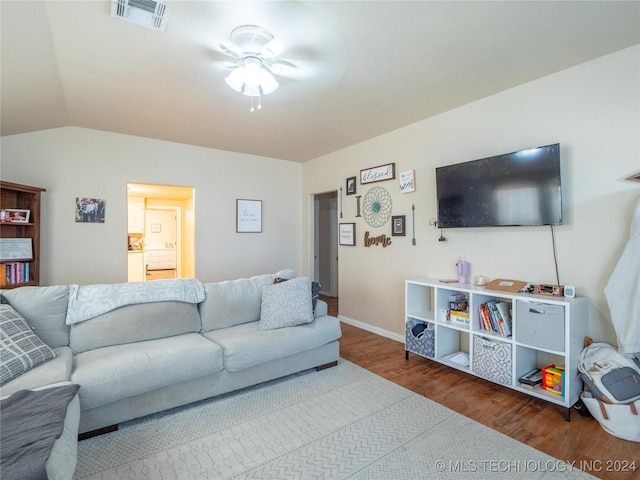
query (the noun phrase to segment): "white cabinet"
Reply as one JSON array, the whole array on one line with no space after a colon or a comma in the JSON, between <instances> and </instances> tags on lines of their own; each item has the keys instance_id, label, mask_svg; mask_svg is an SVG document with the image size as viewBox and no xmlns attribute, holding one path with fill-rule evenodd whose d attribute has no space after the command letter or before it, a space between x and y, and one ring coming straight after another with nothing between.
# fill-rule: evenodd
<instances>
[{"instance_id":1,"label":"white cabinet","mask_svg":"<svg viewBox=\"0 0 640 480\"><path fill-rule=\"evenodd\" d=\"M406 359L411 352L524 393L565 407L565 418L569 419L570 407L578 401L581 388L577 366L584 339L588 334L588 311L586 298L569 298L487 290L486 287L444 283L435 278L405 280ZM564 366L565 370L562 393L555 393L538 386L532 387L521 384L519 378L532 370L550 365ZM487 324L482 309L493 302L510 311L511 324L493 331L491 323ZM468 314L451 314L450 307L457 304L468 307Z\"/></svg>"},{"instance_id":2,"label":"white cabinet","mask_svg":"<svg viewBox=\"0 0 640 480\"><path fill-rule=\"evenodd\" d=\"M144 233L144 219L145 209L144 204L132 203L128 203L128 233Z\"/></svg>"},{"instance_id":3,"label":"white cabinet","mask_svg":"<svg viewBox=\"0 0 640 480\"><path fill-rule=\"evenodd\" d=\"M145 251L144 255L145 257L145 263L148 270L167 270L176 269L176 249L150 249Z\"/></svg>"},{"instance_id":4,"label":"white cabinet","mask_svg":"<svg viewBox=\"0 0 640 480\"><path fill-rule=\"evenodd\" d=\"M137 252L128 252L128 282L138 282L145 281L144 255L142 251Z\"/></svg>"}]
</instances>

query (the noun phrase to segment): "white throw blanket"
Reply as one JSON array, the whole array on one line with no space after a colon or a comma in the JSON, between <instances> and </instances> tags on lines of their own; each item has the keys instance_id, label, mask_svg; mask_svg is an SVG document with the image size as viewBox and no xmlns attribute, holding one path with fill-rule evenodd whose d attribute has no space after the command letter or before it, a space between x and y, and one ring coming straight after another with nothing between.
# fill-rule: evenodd
<instances>
[{"instance_id":1,"label":"white throw blanket","mask_svg":"<svg viewBox=\"0 0 640 480\"><path fill-rule=\"evenodd\" d=\"M168 279L145 282L138 282L115 284L99 284L83 286L77 285L70 285L66 319L66 325L78 323L92 318L126 305L167 301L178 301L188 303L199 303L205 300L205 292L204 287L198 279Z\"/></svg>"}]
</instances>

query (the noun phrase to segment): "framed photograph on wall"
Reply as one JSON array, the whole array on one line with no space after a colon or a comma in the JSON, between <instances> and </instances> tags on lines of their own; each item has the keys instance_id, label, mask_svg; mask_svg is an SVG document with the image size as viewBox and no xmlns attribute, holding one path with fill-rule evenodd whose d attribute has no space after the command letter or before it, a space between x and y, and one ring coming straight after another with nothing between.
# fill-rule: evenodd
<instances>
[{"instance_id":1,"label":"framed photograph on wall","mask_svg":"<svg viewBox=\"0 0 640 480\"><path fill-rule=\"evenodd\" d=\"M356 193L356 189L357 177L353 176L346 179L346 195L352 195Z\"/></svg>"},{"instance_id":2,"label":"framed photograph on wall","mask_svg":"<svg viewBox=\"0 0 640 480\"><path fill-rule=\"evenodd\" d=\"M392 216L392 236L406 236L405 221L406 220L404 214L399 216Z\"/></svg>"},{"instance_id":3,"label":"framed photograph on wall","mask_svg":"<svg viewBox=\"0 0 640 480\"><path fill-rule=\"evenodd\" d=\"M258 200L236 199L236 231L239 233L262 233L262 201Z\"/></svg>"},{"instance_id":4,"label":"framed photograph on wall","mask_svg":"<svg viewBox=\"0 0 640 480\"><path fill-rule=\"evenodd\" d=\"M356 246L355 227L355 223L339 223L339 244L347 246Z\"/></svg>"},{"instance_id":5,"label":"framed photograph on wall","mask_svg":"<svg viewBox=\"0 0 640 480\"><path fill-rule=\"evenodd\" d=\"M106 200L98 198L76 197L75 206L75 222L84 223L105 223Z\"/></svg>"}]
</instances>

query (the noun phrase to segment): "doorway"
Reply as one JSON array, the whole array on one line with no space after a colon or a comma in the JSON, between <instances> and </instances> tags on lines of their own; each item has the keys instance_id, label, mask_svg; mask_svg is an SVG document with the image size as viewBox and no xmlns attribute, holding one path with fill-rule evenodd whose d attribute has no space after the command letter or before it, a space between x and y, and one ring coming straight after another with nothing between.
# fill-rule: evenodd
<instances>
[{"instance_id":1,"label":"doorway","mask_svg":"<svg viewBox=\"0 0 640 480\"><path fill-rule=\"evenodd\" d=\"M165 278L195 278L195 254L194 189L190 187L134 183L128 183L127 188L128 216L128 281L144 281Z\"/></svg>"},{"instance_id":2,"label":"doorway","mask_svg":"<svg viewBox=\"0 0 640 480\"><path fill-rule=\"evenodd\" d=\"M337 191L313 195L313 256L312 267L314 280L322 285L321 294L328 297L338 297L338 216Z\"/></svg>"}]
</instances>

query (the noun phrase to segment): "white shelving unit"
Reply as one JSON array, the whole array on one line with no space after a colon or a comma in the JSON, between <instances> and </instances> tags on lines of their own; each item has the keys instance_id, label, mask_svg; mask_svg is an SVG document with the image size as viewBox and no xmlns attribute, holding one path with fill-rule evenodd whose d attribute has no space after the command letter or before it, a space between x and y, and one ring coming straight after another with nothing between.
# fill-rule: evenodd
<instances>
[{"instance_id":1,"label":"white shelving unit","mask_svg":"<svg viewBox=\"0 0 640 480\"><path fill-rule=\"evenodd\" d=\"M423 336L424 340L434 342L432 348L415 348L416 338L406 342L406 359L411 352L524 393L553 403L565 408L565 419L569 420L571 407L578 401L581 385L577 370L578 359L583 346L584 337L588 335L588 311L586 298L572 298L494 291L470 284L444 283L432 278L405 280L405 319L407 336L412 335L411 330L417 324L424 323L432 334ZM507 337L485 330L479 311L480 305L492 300L510 303L512 318L512 335ZM564 394L553 393L538 386L532 388L520 385L519 377L536 368L541 368L552 364L565 366ZM456 295L463 295L468 303L469 323L465 324L450 320L448 315L451 298ZM433 356L424 353L433 351Z\"/></svg>"}]
</instances>

